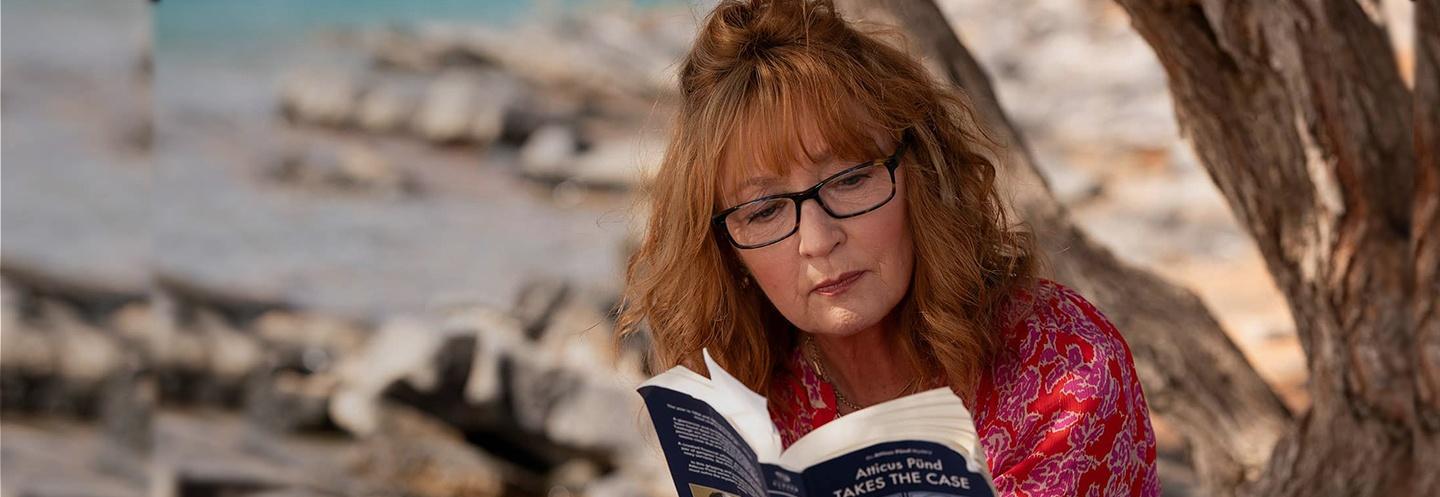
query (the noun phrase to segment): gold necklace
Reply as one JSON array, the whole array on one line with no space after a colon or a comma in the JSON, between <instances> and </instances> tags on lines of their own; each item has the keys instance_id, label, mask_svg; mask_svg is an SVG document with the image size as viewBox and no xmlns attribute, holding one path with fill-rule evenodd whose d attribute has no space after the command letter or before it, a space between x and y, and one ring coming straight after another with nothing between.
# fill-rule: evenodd
<instances>
[{"instance_id":1,"label":"gold necklace","mask_svg":"<svg viewBox=\"0 0 1440 497\"><path fill-rule=\"evenodd\" d=\"M832 379L828 375L819 359L819 354L814 341L811 335L806 334L805 337L807 355L812 365L823 380L831 384L832 390L835 394L837 402L843 405L851 411L857 411L863 409L863 406L858 405L846 398ZM896 396L904 395L912 389L918 380L918 376L904 386Z\"/></svg>"}]
</instances>

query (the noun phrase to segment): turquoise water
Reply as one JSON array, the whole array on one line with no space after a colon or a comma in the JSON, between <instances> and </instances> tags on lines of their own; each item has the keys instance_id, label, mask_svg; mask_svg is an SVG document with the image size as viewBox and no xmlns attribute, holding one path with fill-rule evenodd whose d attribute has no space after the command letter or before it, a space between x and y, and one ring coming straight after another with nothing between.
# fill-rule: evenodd
<instances>
[{"instance_id":1,"label":"turquoise water","mask_svg":"<svg viewBox=\"0 0 1440 497\"><path fill-rule=\"evenodd\" d=\"M503 25L517 21L536 11L580 10L615 6L645 8L660 5L689 4L694 2L681 0L546 0L341 0L160 0L155 9L155 40L160 47L171 44L198 45L290 41L297 37L320 29L357 28L435 20Z\"/></svg>"}]
</instances>

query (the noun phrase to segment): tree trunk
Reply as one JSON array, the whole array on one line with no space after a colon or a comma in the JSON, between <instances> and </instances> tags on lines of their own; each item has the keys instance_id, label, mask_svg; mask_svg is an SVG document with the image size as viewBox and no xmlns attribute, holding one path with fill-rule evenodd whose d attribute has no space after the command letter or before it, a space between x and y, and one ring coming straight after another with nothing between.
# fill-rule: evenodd
<instances>
[{"instance_id":1,"label":"tree trunk","mask_svg":"<svg viewBox=\"0 0 1440 497\"><path fill-rule=\"evenodd\" d=\"M1374 23L1355 0L1299 0L1292 2L1228 2L1204 0L1119 0L1168 73L1179 123L1238 219L1253 237L1290 306L1307 358L1313 407L1294 421L1193 295L1119 262L1084 236L1045 187L1022 138L1005 117L982 70L948 26L932 0L867 3L861 17L889 14L911 33L911 39L945 76L967 91L987 124L1014 146L1007 187L1014 189L1018 210L1038 231L1060 279L1090 296L1116 322L1130 343L1152 411L1174 422L1189 443L1196 470L1208 493L1223 495L1430 495L1440 490L1433 468L1440 467L1440 316L1436 308L1440 283L1440 168L1437 164L1437 56L1440 52L1436 0L1417 1L1416 89L1406 89L1383 27Z\"/></svg>"},{"instance_id":2,"label":"tree trunk","mask_svg":"<svg viewBox=\"0 0 1440 497\"><path fill-rule=\"evenodd\" d=\"M1403 82L1386 32L1353 0L1251 2L1120 0L1167 70L1179 121L1235 214L1256 241L1291 308L1307 357L1313 406L1284 437L1263 474L1242 489L1245 495L1421 495L1438 490L1432 476L1437 434L1434 403L1425 400L1422 385L1435 385L1433 332L1422 331L1433 322L1435 268L1434 161L1422 166L1417 160L1417 145L1434 118ZM1421 8L1421 38L1434 37L1433 2ZM1434 86L1433 76L1420 85Z\"/></svg>"},{"instance_id":3,"label":"tree trunk","mask_svg":"<svg viewBox=\"0 0 1440 497\"><path fill-rule=\"evenodd\" d=\"M979 114L978 118L998 139L1009 144L1000 182L1018 211L1037 234L1043 252L1047 253L1055 278L1085 294L1117 325L1130 345L1144 391L1153 413L1166 418L1185 436L1195 470L1207 493L1226 494L1261 470L1284 428L1290 424L1290 413L1270 387L1258 375L1195 293L1171 284L1146 271L1123 263L1081 231L1050 191L1021 135L1005 114L982 67L965 48L932 0L896 0L881 2L840 2L864 19L899 22L909 34L909 39L936 70L964 91Z\"/></svg>"},{"instance_id":4,"label":"tree trunk","mask_svg":"<svg viewBox=\"0 0 1440 497\"><path fill-rule=\"evenodd\" d=\"M1417 0L1415 11L1416 24L1414 110L1415 114L1416 184L1412 222L1415 290L1414 301L1416 374L1420 431L1417 435L1417 467L1431 469L1419 471L1418 489L1440 489L1440 473L1433 468L1440 468L1440 442L1434 434L1440 430L1440 0Z\"/></svg>"}]
</instances>

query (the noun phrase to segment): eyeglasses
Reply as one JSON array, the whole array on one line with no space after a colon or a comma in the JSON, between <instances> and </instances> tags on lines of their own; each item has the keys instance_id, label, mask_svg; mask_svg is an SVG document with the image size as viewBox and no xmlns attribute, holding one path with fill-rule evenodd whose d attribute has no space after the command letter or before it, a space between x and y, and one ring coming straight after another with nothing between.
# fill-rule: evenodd
<instances>
[{"instance_id":1,"label":"eyeglasses","mask_svg":"<svg viewBox=\"0 0 1440 497\"><path fill-rule=\"evenodd\" d=\"M908 132L891 156L858 164L825 179L804 191L766 196L726 209L713 216L712 225L731 243L740 249L755 249L779 242L798 231L802 202L813 197L832 218L841 219L862 215L884 205L895 195L895 172L908 141Z\"/></svg>"}]
</instances>

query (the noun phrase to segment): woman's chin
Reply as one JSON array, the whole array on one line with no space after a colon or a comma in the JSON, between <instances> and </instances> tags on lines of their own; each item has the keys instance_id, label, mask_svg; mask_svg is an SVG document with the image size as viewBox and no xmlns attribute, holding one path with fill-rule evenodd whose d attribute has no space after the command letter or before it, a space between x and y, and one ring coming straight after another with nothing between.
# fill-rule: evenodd
<instances>
[{"instance_id":1,"label":"woman's chin","mask_svg":"<svg viewBox=\"0 0 1440 497\"><path fill-rule=\"evenodd\" d=\"M825 313L826 319L816 325L811 332L820 335L835 337L843 337L853 335L873 325L879 319L869 319L866 313L859 313L843 308L834 308Z\"/></svg>"}]
</instances>

